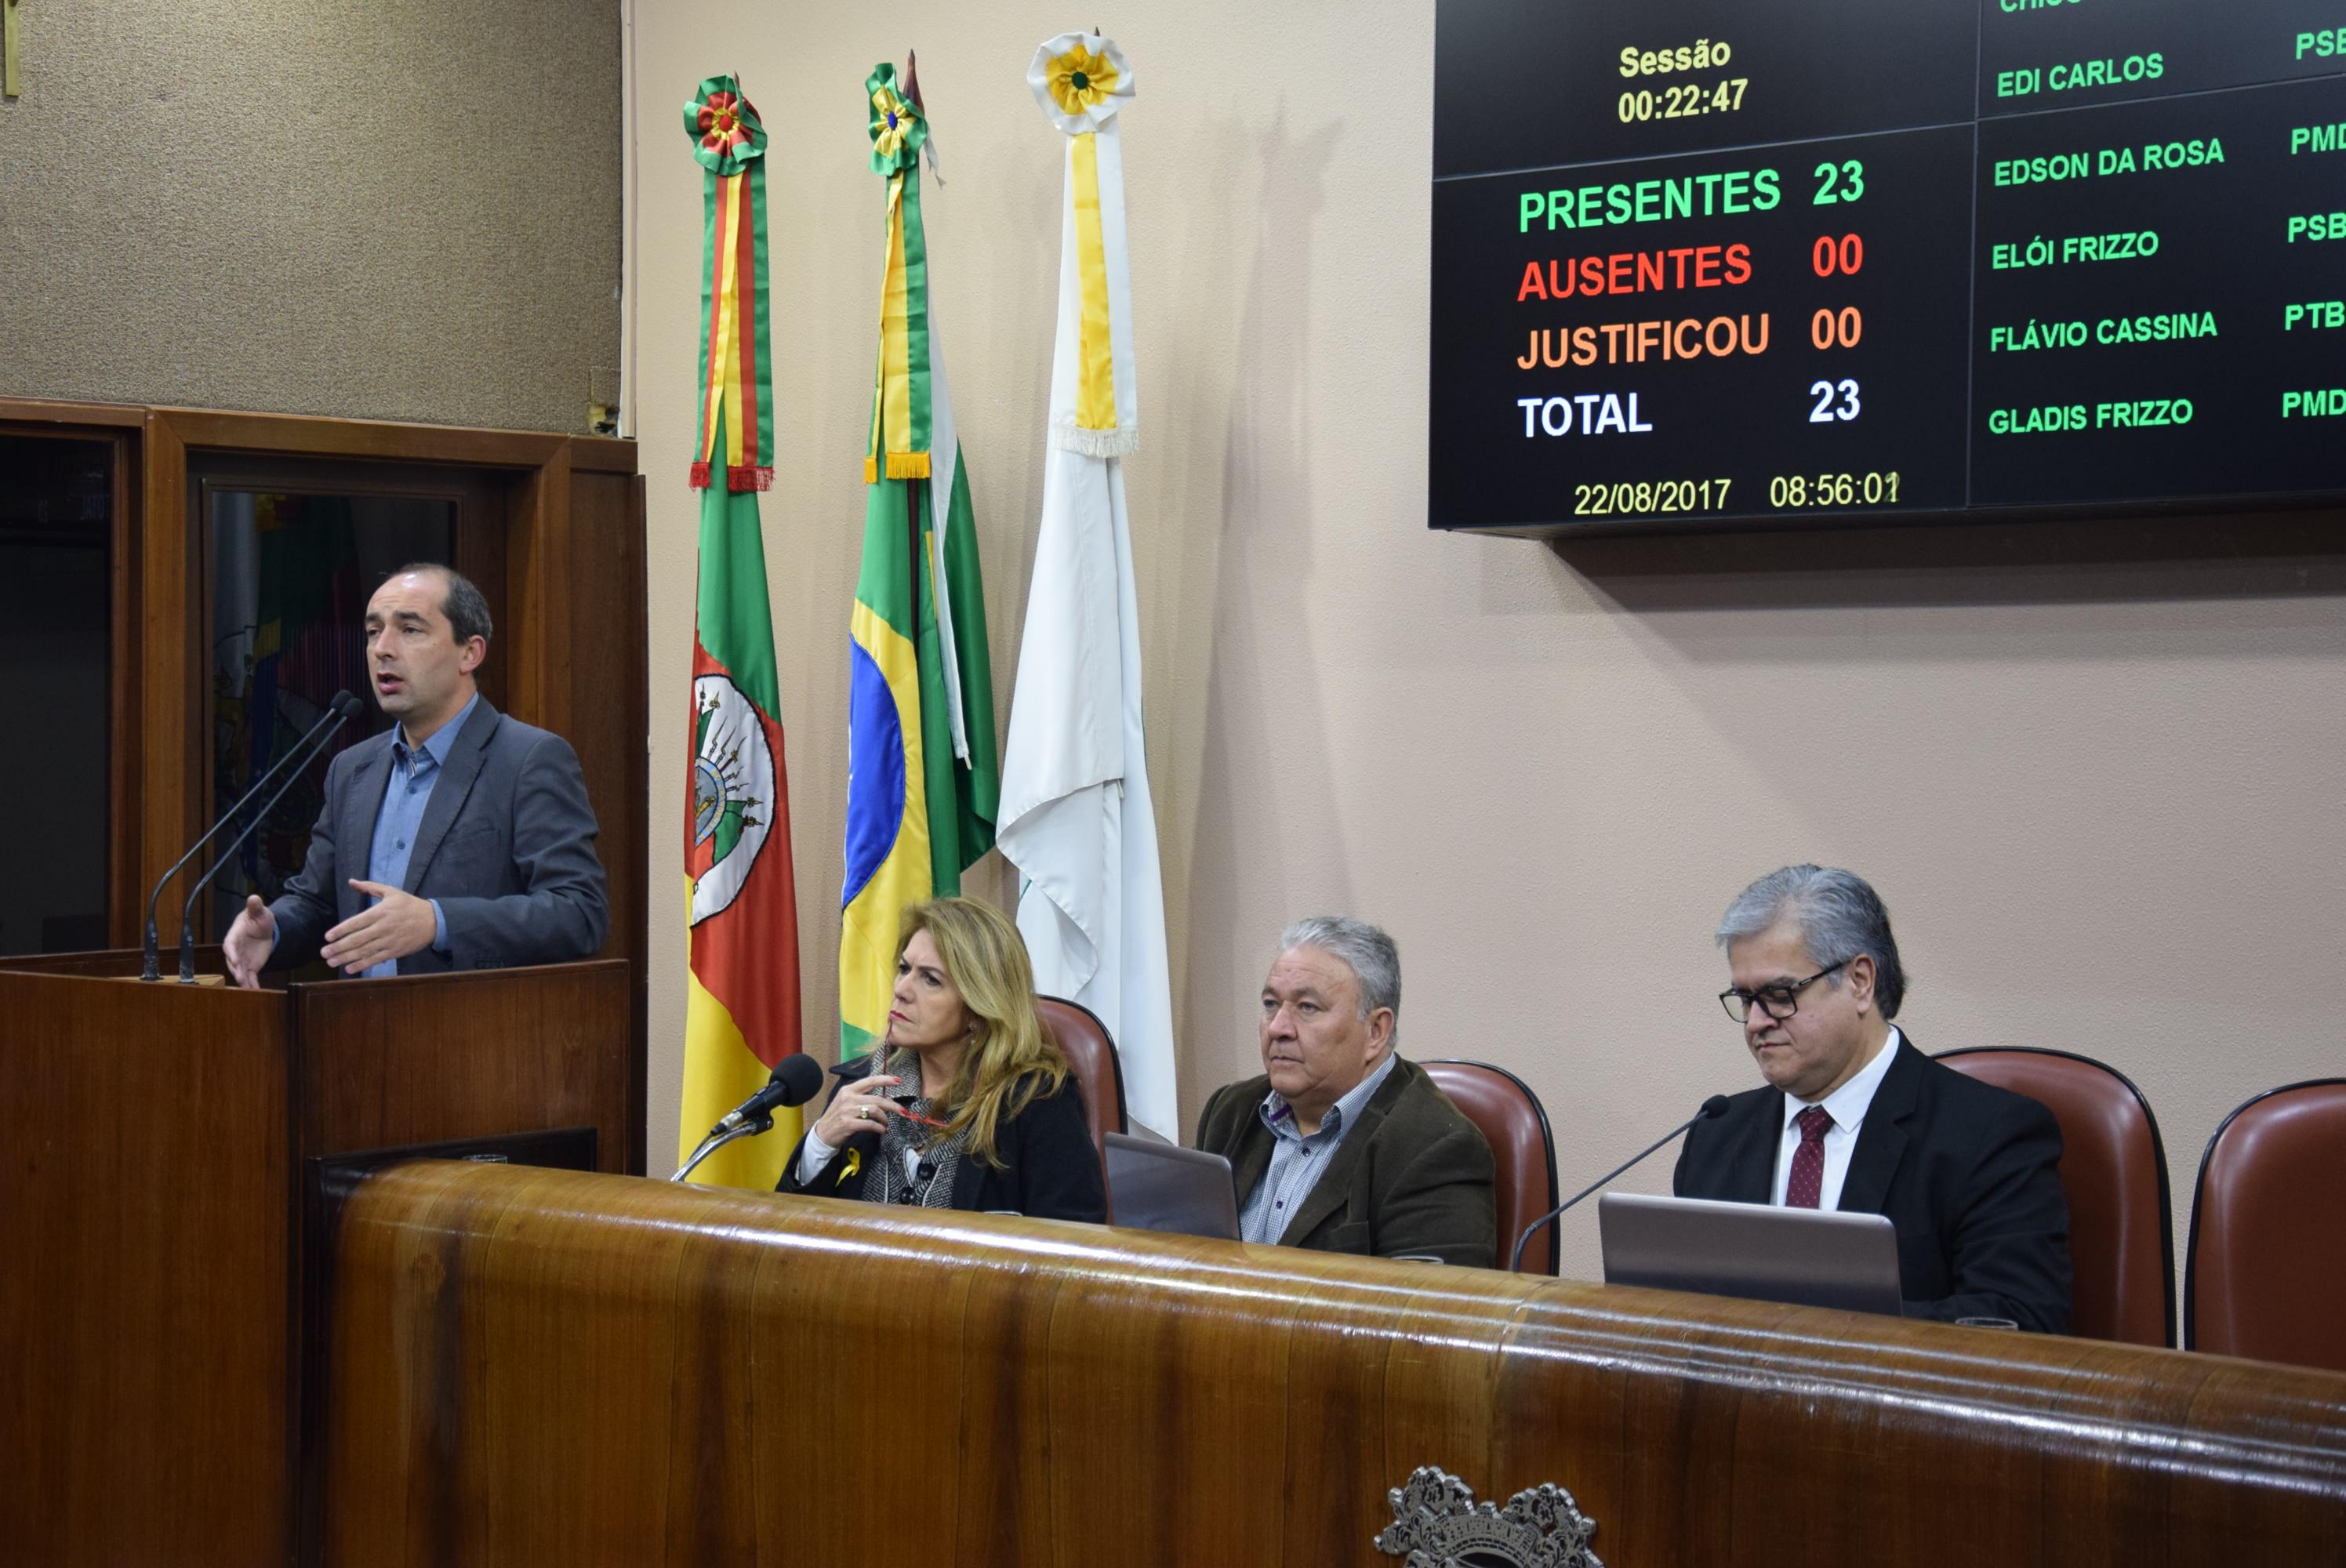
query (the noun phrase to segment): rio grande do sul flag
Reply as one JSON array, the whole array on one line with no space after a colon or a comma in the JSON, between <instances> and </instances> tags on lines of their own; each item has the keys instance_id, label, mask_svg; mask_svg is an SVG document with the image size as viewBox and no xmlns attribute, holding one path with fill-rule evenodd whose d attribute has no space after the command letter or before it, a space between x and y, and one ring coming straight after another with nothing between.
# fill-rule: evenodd
<instances>
[{"instance_id":1,"label":"rio grande do sul flag","mask_svg":"<svg viewBox=\"0 0 2346 1568\"><path fill-rule=\"evenodd\" d=\"M707 215L703 291L699 447L691 479L701 490L697 612L690 711L692 759L685 825L689 954L678 1161L688 1156L709 1128L764 1083L774 1065L801 1048L798 941L778 678L757 494L771 473L761 125L730 76L704 80L684 116L704 177ZM705 1160L691 1179L709 1185L772 1189L798 1135L799 1112L780 1110L771 1135L737 1141Z\"/></svg>"},{"instance_id":2,"label":"rio grande do sul flag","mask_svg":"<svg viewBox=\"0 0 2346 1568\"><path fill-rule=\"evenodd\" d=\"M880 341L864 466L867 508L856 600L851 616L849 762L840 964L842 1059L862 1055L885 1031L901 914L909 904L959 892L961 875L990 849L1000 785L986 626L969 483L957 440L930 296L917 157L928 133L916 89L882 63L867 80L872 169L888 182Z\"/></svg>"}]
</instances>

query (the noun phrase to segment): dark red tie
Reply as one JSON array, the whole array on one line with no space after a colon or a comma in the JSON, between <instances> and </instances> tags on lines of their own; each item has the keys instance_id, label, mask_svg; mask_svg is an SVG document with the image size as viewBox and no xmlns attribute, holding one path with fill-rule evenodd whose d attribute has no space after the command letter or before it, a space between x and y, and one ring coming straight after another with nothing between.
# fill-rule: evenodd
<instances>
[{"instance_id":1,"label":"dark red tie","mask_svg":"<svg viewBox=\"0 0 2346 1568\"><path fill-rule=\"evenodd\" d=\"M1787 1184L1785 1207L1816 1209L1820 1205L1823 1168L1823 1136L1833 1123L1830 1113L1821 1106L1809 1106L1795 1118L1802 1137L1792 1160Z\"/></svg>"}]
</instances>

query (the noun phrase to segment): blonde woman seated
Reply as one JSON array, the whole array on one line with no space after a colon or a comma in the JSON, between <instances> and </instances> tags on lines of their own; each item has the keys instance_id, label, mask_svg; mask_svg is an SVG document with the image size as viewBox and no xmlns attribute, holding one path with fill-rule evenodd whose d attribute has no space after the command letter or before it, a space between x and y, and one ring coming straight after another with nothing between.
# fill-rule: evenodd
<instances>
[{"instance_id":1,"label":"blonde woman seated","mask_svg":"<svg viewBox=\"0 0 2346 1568\"><path fill-rule=\"evenodd\" d=\"M1029 958L1016 928L994 908L952 897L917 905L906 911L885 1040L868 1057L840 1068L843 1080L789 1163L777 1191L960 1210L1013 1210L1033 1217L1101 1222L1107 1214L1099 1159L1069 1064L1041 1026Z\"/></svg>"}]
</instances>

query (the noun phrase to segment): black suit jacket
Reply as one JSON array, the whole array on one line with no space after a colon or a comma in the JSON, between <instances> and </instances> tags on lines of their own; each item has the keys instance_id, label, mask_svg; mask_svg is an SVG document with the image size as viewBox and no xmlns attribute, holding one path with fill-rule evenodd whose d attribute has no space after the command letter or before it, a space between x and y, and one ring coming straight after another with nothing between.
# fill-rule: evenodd
<instances>
[{"instance_id":1,"label":"black suit jacket","mask_svg":"<svg viewBox=\"0 0 2346 1568\"><path fill-rule=\"evenodd\" d=\"M1107 1217L1104 1176L1077 1084L1071 1074L1057 1092L1032 1099L1018 1115L996 1125L997 1167L965 1153L956 1166L951 1208L965 1211L1012 1210L1029 1217L1103 1223ZM882 1135L876 1130L852 1137L812 1180L801 1184L797 1175L804 1140L790 1153L776 1191L861 1199L870 1162L879 1156ZM844 1084L871 1072L871 1057L834 1071Z\"/></svg>"},{"instance_id":2,"label":"black suit jacket","mask_svg":"<svg viewBox=\"0 0 2346 1568\"><path fill-rule=\"evenodd\" d=\"M1974 1316L2011 1319L2025 1329L2066 1333L2072 1315L2066 1202L2056 1171L2062 1139L2053 1114L2035 1100L1974 1080L1922 1054L1908 1038L1902 1041L1862 1124L1838 1205L1840 1211L1882 1213L1895 1225L1906 1315L1944 1320ZM1723 1116L1697 1123L1687 1137L1673 1179L1677 1196L1765 1204L1770 1201L1775 1162L1782 1134L1784 1095L1771 1086L1732 1096Z\"/></svg>"},{"instance_id":3,"label":"black suit jacket","mask_svg":"<svg viewBox=\"0 0 2346 1568\"><path fill-rule=\"evenodd\" d=\"M1493 1268L1497 1246L1493 1156L1480 1131L1451 1105L1421 1067L1402 1058L1371 1098L1280 1237L1280 1245L1372 1256L1433 1255L1456 1265ZM1274 1137L1259 1113L1270 1084L1265 1074L1217 1090L1201 1115L1195 1146L1229 1158L1241 1208L1268 1174Z\"/></svg>"},{"instance_id":4,"label":"black suit jacket","mask_svg":"<svg viewBox=\"0 0 2346 1568\"><path fill-rule=\"evenodd\" d=\"M576 755L562 738L500 713L483 697L463 726L433 788L401 885L407 891L439 903L448 929L445 952L427 948L398 961L401 974L563 962L590 957L603 945L608 921L606 879L593 843L598 830ZM270 907L280 936L269 967L302 963L317 956L325 932L367 907L369 900L347 884L368 876L375 824L393 770L391 730L343 750L329 767L323 804L303 866Z\"/></svg>"}]
</instances>

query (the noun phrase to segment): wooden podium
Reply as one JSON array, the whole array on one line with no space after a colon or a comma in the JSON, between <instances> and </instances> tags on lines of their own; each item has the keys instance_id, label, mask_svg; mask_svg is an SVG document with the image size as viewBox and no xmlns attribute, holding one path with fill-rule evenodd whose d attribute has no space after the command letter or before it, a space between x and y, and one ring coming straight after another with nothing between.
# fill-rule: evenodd
<instances>
[{"instance_id":1,"label":"wooden podium","mask_svg":"<svg viewBox=\"0 0 2346 1568\"><path fill-rule=\"evenodd\" d=\"M628 1160L632 989L625 960L258 990L138 983L139 954L118 952L0 962L0 1563L281 1564L291 1552L301 1389L301 1171L311 1156L585 1125L597 1129L600 1168L622 1173ZM219 972L216 948L201 967Z\"/></svg>"}]
</instances>

